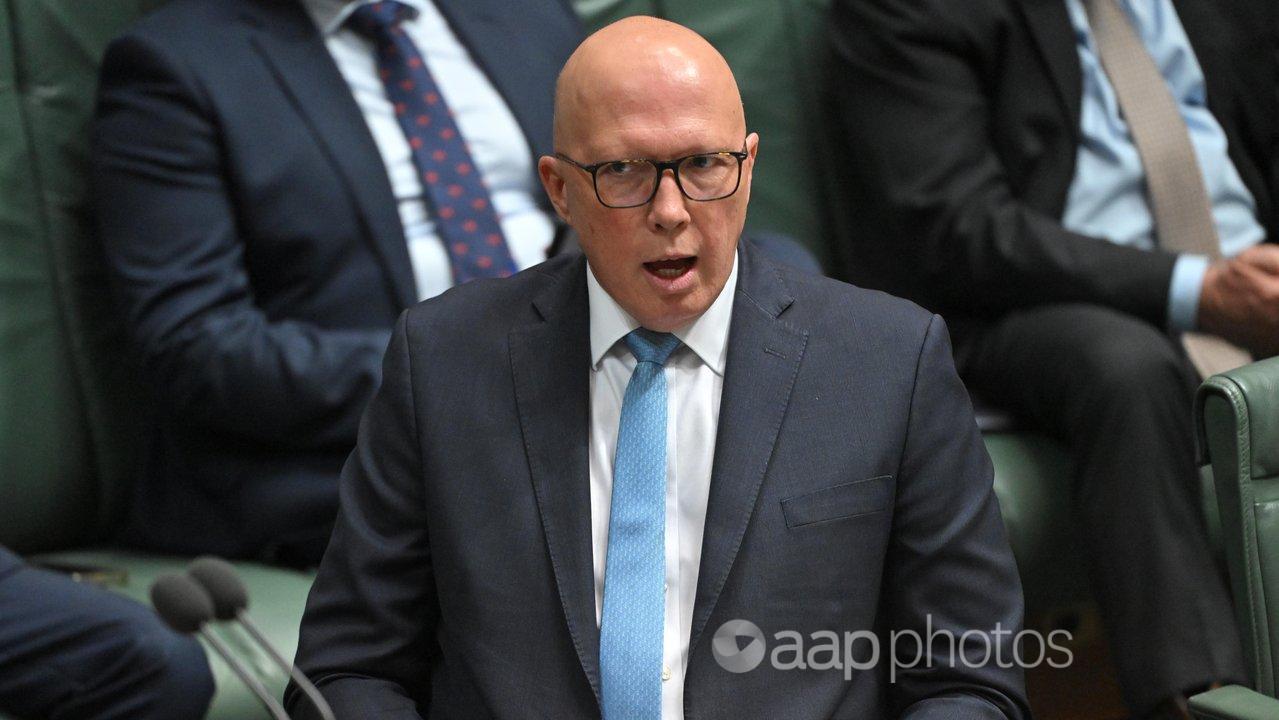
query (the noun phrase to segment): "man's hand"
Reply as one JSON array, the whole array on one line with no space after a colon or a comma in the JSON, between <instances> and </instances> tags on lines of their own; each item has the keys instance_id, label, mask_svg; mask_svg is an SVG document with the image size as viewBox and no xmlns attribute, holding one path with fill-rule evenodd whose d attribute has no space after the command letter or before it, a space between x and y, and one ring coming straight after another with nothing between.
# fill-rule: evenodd
<instances>
[{"instance_id":1,"label":"man's hand","mask_svg":"<svg viewBox=\"0 0 1279 720\"><path fill-rule=\"evenodd\" d=\"M1279 246L1263 244L1248 249L1235 258L1218 261L1209 267L1205 276L1199 303L1198 322L1201 329L1229 340L1248 349L1258 358L1279 355Z\"/></svg>"}]
</instances>

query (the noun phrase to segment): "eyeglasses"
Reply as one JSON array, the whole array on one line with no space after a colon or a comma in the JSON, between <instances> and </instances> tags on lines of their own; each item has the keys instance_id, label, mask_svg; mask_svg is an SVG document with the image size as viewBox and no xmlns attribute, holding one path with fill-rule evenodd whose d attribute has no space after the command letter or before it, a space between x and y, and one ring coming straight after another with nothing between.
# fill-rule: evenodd
<instances>
[{"instance_id":1,"label":"eyeglasses","mask_svg":"<svg viewBox=\"0 0 1279 720\"><path fill-rule=\"evenodd\" d=\"M585 165L561 153L555 153L556 157L569 163L591 175L595 193L600 203L607 207L618 209L637 207L648 204L655 196L665 170L671 170L682 195L691 200L701 202L718 200L734 195L740 183L742 162L749 155L744 150L739 152L727 151L695 154L668 161L645 159L620 159Z\"/></svg>"}]
</instances>

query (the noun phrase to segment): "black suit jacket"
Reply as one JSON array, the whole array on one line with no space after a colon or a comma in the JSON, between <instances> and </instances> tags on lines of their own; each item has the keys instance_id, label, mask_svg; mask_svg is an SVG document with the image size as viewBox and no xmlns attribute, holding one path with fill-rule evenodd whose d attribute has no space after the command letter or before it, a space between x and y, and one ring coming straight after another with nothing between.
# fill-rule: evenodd
<instances>
[{"instance_id":1,"label":"black suit jacket","mask_svg":"<svg viewBox=\"0 0 1279 720\"><path fill-rule=\"evenodd\" d=\"M327 536L335 513L337 473L354 442L359 417L379 378L380 362L396 316L417 299L410 259L386 170L363 117L310 16L296 0L173 0L111 43L104 60L94 142L97 219L116 293L146 378L158 400L149 458L133 507L130 541L165 550L272 558L285 547L317 548ZM551 151L551 106L556 73L581 37L576 16L561 2L510 3L499 0L435 0L452 27L512 110L536 156Z\"/></svg>"},{"instance_id":2,"label":"black suit jacket","mask_svg":"<svg viewBox=\"0 0 1279 720\"><path fill-rule=\"evenodd\" d=\"M995 666L900 670L891 685L887 660L867 671L775 670L768 661L743 675L723 670L711 654L711 640L725 621L744 618L758 625L769 643L782 630L811 633L906 630L1013 631L1023 620L1020 584L992 487L992 468L952 361L944 323L911 303L783 267L742 246L731 326L685 685L686 718L994 718L1027 716L1020 671ZM595 617L588 459L590 347L585 261L580 257L557 258L507 280L470 283L412 308L400 319L387 354L382 383L363 420L356 449L342 473L339 521L309 598L301 630L298 663L328 697L340 718L599 718L599 633ZM295 717L315 717L299 692L288 696ZM992 639L1009 663L1012 634Z\"/></svg>"},{"instance_id":3,"label":"black suit jacket","mask_svg":"<svg viewBox=\"0 0 1279 720\"><path fill-rule=\"evenodd\" d=\"M1056 302L1088 302L1115 308L1164 326L1174 255L1162 251L1148 252L1069 232L1060 223L1073 175L1080 136L1082 73L1064 0L836 0L830 27L837 71L831 79L838 126L847 145L842 162L845 270L853 280L905 294L936 310L957 315L992 316L1017 307ZM1278 5L1272 0L1175 0L1175 5L1206 76L1208 105L1227 133L1231 157L1256 200L1260 218L1272 241L1279 236L1276 206L1279 157L1279 62Z\"/></svg>"}]
</instances>

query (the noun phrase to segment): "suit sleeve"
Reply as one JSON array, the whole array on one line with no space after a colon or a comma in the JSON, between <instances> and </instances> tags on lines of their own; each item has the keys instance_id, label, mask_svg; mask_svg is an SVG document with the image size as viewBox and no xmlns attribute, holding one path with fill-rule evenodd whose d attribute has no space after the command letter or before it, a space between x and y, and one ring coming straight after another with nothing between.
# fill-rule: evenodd
<instances>
[{"instance_id":1,"label":"suit sleeve","mask_svg":"<svg viewBox=\"0 0 1279 720\"><path fill-rule=\"evenodd\" d=\"M895 714L905 718L1029 718L1022 669L1014 667L1013 638L1022 628L1024 608L1020 582L993 487L993 469L975 422L968 396L954 368L947 331L941 317L933 316L918 358L905 444L900 464L892 536L886 565L884 600L897 641L892 655L900 661L891 691ZM916 657L931 658L931 663L908 664ZM942 631L956 638L954 653ZM925 640L916 643L908 631Z\"/></svg>"},{"instance_id":2,"label":"suit sleeve","mask_svg":"<svg viewBox=\"0 0 1279 720\"><path fill-rule=\"evenodd\" d=\"M427 528L423 472L409 351L408 312L397 323L384 363L382 383L363 417L355 450L346 463L339 482L339 513L334 532L308 599L301 626L296 665L318 686L339 718L377 717L398 720L416 720L427 714L429 676L438 614ZM290 711L296 718L316 718L305 698L292 686L285 695Z\"/></svg>"},{"instance_id":3,"label":"suit sleeve","mask_svg":"<svg viewBox=\"0 0 1279 720\"><path fill-rule=\"evenodd\" d=\"M217 433L289 447L351 446L360 413L377 383L380 359L389 337L387 329L326 329L307 322L268 317L255 303L236 216L252 209L236 206L230 186L231 169L220 146L216 117L194 79L172 58L144 39L128 35L110 46L103 64L94 133L93 159L97 223L115 295L143 372L170 415Z\"/></svg>"},{"instance_id":4,"label":"suit sleeve","mask_svg":"<svg viewBox=\"0 0 1279 720\"><path fill-rule=\"evenodd\" d=\"M838 129L851 149L847 172L858 195L853 203L859 230L889 254L889 268L915 289L910 294L937 308L974 314L995 314L1020 307L1053 302L1088 302L1126 311L1161 327L1166 321L1168 292L1175 254L1127 247L1066 231L1059 220L1021 202L992 141L994 109L989 99L994 87L1035 75L1032 68L1005 67L997 49L1008 40L997 25L1019 22L1019 18L990 19L992 5L1010 6L1014 3L955 3L950 0L836 0L831 22Z\"/></svg>"}]
</instances>

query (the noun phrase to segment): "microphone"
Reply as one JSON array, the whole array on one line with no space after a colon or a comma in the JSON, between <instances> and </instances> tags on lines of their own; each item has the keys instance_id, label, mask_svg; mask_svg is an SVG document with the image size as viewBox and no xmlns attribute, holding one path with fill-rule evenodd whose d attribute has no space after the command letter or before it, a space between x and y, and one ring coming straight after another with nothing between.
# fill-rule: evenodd
<instances>
[{"instance_id":1,"label":"microphone","mask_svg":"<svg viewBox=\"0 0 1279 720\"><path fill-rule=\"evenodd\" d=\"M286 660L249 618L247 613L248 601L247 590L233 565L217 557L206 556L197 559L189 565L188 573L207 593L212 602L214 615L217 619L238 622L256 643L261 647L277 666L283 670L309 699L324 720L336 720L329 705L312 682L290 662Z\"/></svg>"},{"instance_id":2,"label":"microphone","mask_svg":"<svg viewBox=\"0 0 1279 720\"><path fill-rule=\"evenodd\" d=\"M202 586L189 577L178 574L168 574L157 579L152 586L150 592L151 601L158 615L174 630L185 635L197 633L208 642L240 679L267 709L275 720L292 720L278 701L274 699L258 679L252 675L219 637L204 627L215 615L214 602Z\"/></svg>"}]
</instances>

